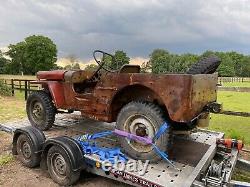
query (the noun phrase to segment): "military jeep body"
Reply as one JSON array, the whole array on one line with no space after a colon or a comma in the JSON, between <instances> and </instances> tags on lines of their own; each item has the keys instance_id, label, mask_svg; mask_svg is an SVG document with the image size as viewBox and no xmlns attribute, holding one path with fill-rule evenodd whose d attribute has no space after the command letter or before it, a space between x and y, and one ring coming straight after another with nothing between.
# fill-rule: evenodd
<instances>
[{"instance_id":1,"label":"military jeep body","mask_svg":"<svg viewBox=\"0 0 250 187\"><path fill-rule=\"evenodd\" d=\"M172 128L187 130L197 126L200 118L207 119L210 106L216 101L217 93L217 74L163 74L141 73L140 66L134 65L125 65L115 71L108 68L102 60L97 60L96 53L113 56L101 51L94 51L94 57L100 67L94 72L82 70L77 70L73 71L67 70L42 71L37 73L37 81L32 82L42 86L43 90L37 91L30 95L27 101L27 113L31 124L43 130L47 130L52 126L55 119L55 114L62 109L70 111L80 111L82 116L100 121L111 122L117 122L117 128L141 136L153 137L164 121L167 121L171 127L166 136L162 136L156 143L161 149L166 150L169 137ZM133 141L129 141L124 138L121 141L121 147L133 157L141 159L154 159L155 156L150 145L145 145L139 142Z\"/></svg>"}]
</instances>

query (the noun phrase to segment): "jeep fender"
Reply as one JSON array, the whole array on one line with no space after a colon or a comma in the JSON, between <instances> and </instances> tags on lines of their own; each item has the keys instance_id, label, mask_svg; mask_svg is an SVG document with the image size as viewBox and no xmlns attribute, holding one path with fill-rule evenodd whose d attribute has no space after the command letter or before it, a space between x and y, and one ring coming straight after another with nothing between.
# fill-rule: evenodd
<instances>
[{"instance_id":1,"label":"jeep fender","mask_svg":"<svg viewBox=\"0 0 250 187\"><path fill-rule=\"evenodd\" d=\"M62 82L58 81L47 81L40 80L36 81L32 81L31 83L37 84L41 84L43 88L48 90L53 100L56 107L57 108L63 108L63 107L65 104L64 91L64 87Z\"/></svg>"},{"instance_id":2,"label":"jeep fender","mask_svg":"<svg viewBox=\"0 0 250 187\"><path fill-rule=\"evenodd\" d=\"M17 155L17 142L18 138L21 134L25 134L31 141L34 147L35 154L40 154L42 150L43 145L45 141L45 137L43 133L43 132L36 128L31 126L26 126L28 127L19 128L14 131L13 141L12 144L13 144L12 153L13 155Z\"/></svg>"},{"instance_id":3,"label":"jeep fender","mask_svg":"<svg viewBox=\"0 0 250 187\"><path fill-rule=\"evenodd\" d=\"M53 146L58 146L62 148L65 151L69 158L72 168L73 171L76 171L81 170L86 168L84 154L81 148L77 142L73 139L69 137L65 136L62 136L53 138L47 140L43 146L42 158L40 166L44 169L47 169L47 158L48 150Z\"/></svg>"}]
</instances>

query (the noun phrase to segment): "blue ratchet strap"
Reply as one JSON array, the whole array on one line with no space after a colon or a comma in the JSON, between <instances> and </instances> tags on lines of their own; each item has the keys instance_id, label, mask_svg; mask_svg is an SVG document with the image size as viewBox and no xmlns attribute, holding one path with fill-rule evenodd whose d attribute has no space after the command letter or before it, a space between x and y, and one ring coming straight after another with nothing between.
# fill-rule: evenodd
<instances>
[{"instance_id":1,"label":"blue ratchet strap","mask_svg":"<svg viewBox=\"0 0 250 187\"><path fill-rule=\"evenodd\" d=\"M152 143L152 147L153 146L156 153L163 159L167 161L170 165L178 170L179 170L168 158L168 157L167 153L166 153L162 151L153 143ZM155 135L153 139L153 142L155 142L158 138L159 140L160 136L164 134L169 127L167 123L168 122L164 122L158 130Z\"/></svg>"},{"instance_id":2,"label":"blue ratchet strap","mask_svg":"<svg viewBox=\"0 0 250 187\"><path fill-rule=\"evenodd\" d=\"M120 148L102 148L97 146L95 142L92 143L88 141L90 140L94 140L98 138L104 137L112 134L114 132L110 131L106 131L102 132L90 135L88 134L81 136L76 139L81 146L83 150L84 153L89 154L95 154L99 156L100 160L105 161L103 160L107 160L114 164L116 158L118 161L125 162L129 159L121 152Z\"/></svg>"},{"instance_id":3,"label":"blue ratchet strap","mask_svg":"<svg viewBox=\"0 0 250 187\"><path fill-rule=\"evenodd\" d=\"M169 128L167 122L164 122L158 130L155 135L153 139L154 142L156 140L159 139L160 136L165 133L165 131Z\"/></svg>"}]
</instances>

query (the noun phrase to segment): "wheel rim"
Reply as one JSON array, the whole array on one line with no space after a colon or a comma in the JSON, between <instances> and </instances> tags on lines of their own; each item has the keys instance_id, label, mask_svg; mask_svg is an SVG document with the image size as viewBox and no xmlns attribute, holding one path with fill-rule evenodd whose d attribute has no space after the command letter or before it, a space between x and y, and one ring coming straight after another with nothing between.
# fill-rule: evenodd
<instances>
[{"instance_id":1,"label":"wheel rim","mask_svg":"<svg viewBox=\"0 0 250 187\"><path fill-rule=\"evenodd\" d=\"M31 115L36 124L41 125L42 125L42 124L45 120L45 113L42 103L38 101L34 101L32 104L31 111Z\"/></svg>"},{"instance_id":2,"label":"wheel rim","mask_svg":"<svg viewBox=\"0 0 250 187\"><path fill-rule=\"evenodd\" d=\"M52 171L54 174L55 175L62 179L64 179L66 177L67 165L65 160L61 154L59 153L54 153L51 157L51 159L50 159Z\"/></svg>"},{"instance_id":3,"label":"wheel rim","mask_svg":"<svg viewBox=\"0 0 250 187\"><path fill-rule=\"evenodd\" d=\"M156 132L156 128L154 124L147 116L139 114L138 114L130 116L125 122L124 129L124 130L130 133L135 134L142 137L147 137L153 139L154 136ZM138 141L127 139L128 144L132 147L135 151L143 153L144 152L150 152L153 148L152 146L139 141Z\"/></svg>"},{"instance_id":4,"label":"wheel rim","mask_svg":"<svg viewBox=\"0 0 250 187\"><path fill-rule=\"evenodd\" d=\"M31 156L31 148L28 142L26 141L25 140L22 144L21 149L22 154L25 159L29 159Z\"/></svg>"}]
</instances>

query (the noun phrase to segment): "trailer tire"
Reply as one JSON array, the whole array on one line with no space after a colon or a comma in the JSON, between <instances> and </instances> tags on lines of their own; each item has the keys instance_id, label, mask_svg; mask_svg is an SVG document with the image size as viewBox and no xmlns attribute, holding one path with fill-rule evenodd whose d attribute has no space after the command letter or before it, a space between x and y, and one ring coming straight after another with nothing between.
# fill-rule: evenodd
<instances>
[{"instance_id":1,"label":"trailer tire","mask_svg":"<svg viewBox=\"0 0 250 187\"><path fill-rule=\"evenodd\" d=\"M56 109L49 94L43 90L39 90L34 92L28 97L26 105L26 109L28 118L32 126L34 126L39 129L43 131L45 131L51 128L54 123L55 119Z\"/></svg>"},{"instance_id":2,"label":"trailer tire","mask_svg":"<svg viewBox=\"0 0 250 187\"><path fill-rule=\"evenodd\" d=\"M19 134L17 141L16 146L18 158L22 163L25 166L31 168L38 166L40 162L40 155L35 153L34 146L31 140L27 135L23 134L21 134L20 136Z\"/></svg>"},{"instance_id":3,"label":"trailer tire","mask_svg":"<svg viewBox=\"0 0 250 187\"><path fill-rule=\"evenodd\" d=\"M160 107L152 103L146 102L137 101L135 102L131 102L124 106L118 115L117 120L117 128L120 130L126 131L140 136L144 136L148 137L153 138L155 134L163 123L166 121L164 117L163 113ZM124 138L119 138L120 144L124 153L126 153L135 159L144 160L150 160L150 162L156 162L162 158L158 155L157 155L152 145L145 145L145 144ZM158 148L162 151L167 151L171 142L170 139L170 131L171 127L169 127L166 132L162 135L160 137L155 143Z\"/></svg>"},{"instance_id":4,"label":"trailer tire","mask_svg":"<svg viewBox=\"0 0 250 187\"><path fill-rule=\"evenodd\" d=\"M212 74L216 71L219 66L221 62L221 59L214 55L207 57L202 59L196 63L191 66L187 72L187 74Z\"/></svg>"},{"instance_id":5,"label":"trailer tire","mask_svg":"<svg viewBox=\"0 0 250 187\"><path fill-rule=\"evenodd\" d=\"M47 156L47 163L48 171L52 179L57 183L62 186L68 186L73 184L78 181L78 180L80 176L80 170L74 171L71 164L70 159L66 151L60 146L54 145L49 150Z\"/></svg>"}]
</instances>

